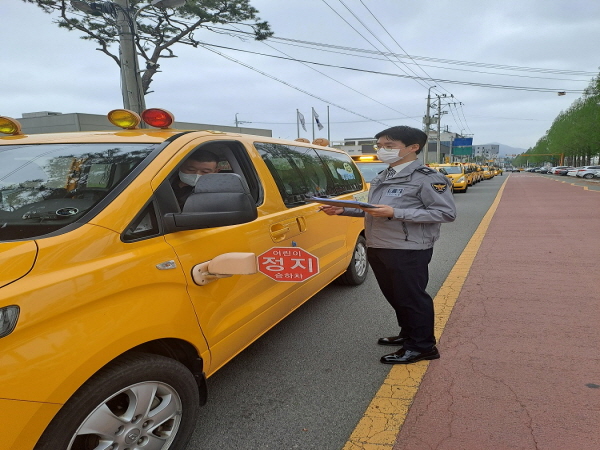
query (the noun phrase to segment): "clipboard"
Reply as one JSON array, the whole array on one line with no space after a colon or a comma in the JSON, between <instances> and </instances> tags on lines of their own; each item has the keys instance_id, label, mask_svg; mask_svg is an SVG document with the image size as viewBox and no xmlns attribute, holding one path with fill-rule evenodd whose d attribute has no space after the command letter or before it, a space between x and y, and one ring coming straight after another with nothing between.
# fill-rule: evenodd
<instances>
[{"instance_id":1,"label":"clipboard","mask_svg":"<svg viewBox=\"0 0 600 450\"><path fill-rule=\"evenodd\" d=\"M351 207L373 208L377 208L377 206L368 203L352 200L345 200L333 199L316 197L312 197L307 199L309 202L313 202L325 204L332 206Z\"/></svg>"}]
</instances>

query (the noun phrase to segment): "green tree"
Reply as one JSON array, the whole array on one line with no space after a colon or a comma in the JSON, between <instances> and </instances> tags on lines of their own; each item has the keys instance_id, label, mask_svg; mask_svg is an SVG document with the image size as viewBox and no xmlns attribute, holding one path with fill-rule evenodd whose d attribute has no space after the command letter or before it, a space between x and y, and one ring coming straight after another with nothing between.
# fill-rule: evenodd
<instances>
[{"instance_id":1,"label":"green tree","mask_svg":"<svg viewBox=\"0 0 600 450\"><path fill-rule=\"evenodd\" d=\"M250 0L187 0L184 6L175 9L152 6L152 0L130 0L94 2L59 0L22 0L36 5L48 13L58 13L59 17L55 21L59 27L83 33L82 39L96 42L99 46L98 50L112 58L120 68L122 63L119 52L120 25L118 19L119 13L123 13L129 23L129 28L137 30L133 37L138 55L143 59L145 66L142 77L143 94L148 94L154 75L160 70L159 59L177 57L172 48L176 43L196 47L202 42L194 35L197 30L213 31L209 24L236 24L250 27L256 40L264 40L272 35L269 24L258 17L258 10L250 5ZM82 5L86 7L87 13L80 9ZM129 5L125 9L120 5Z\"/></svg>"},{"instance_id":2,"label":"green tree","mask_svg":"<svg viewBox=\"0 0 600 450\"><path fill-rule=\"evenodd\" d=\"M565 158L564 163L576 166L590 164L593 158L600 155L600 75L593 78L581 97L575 100L571 106L565 111L561 111L554 120L551 127L532 149L521 157L527 157L529 161L541 162L551 160L551 157L541 155L550 153L557 154L564 154ZM540 157L534 157L537 153Z\"/></svg>"}]
</instances>

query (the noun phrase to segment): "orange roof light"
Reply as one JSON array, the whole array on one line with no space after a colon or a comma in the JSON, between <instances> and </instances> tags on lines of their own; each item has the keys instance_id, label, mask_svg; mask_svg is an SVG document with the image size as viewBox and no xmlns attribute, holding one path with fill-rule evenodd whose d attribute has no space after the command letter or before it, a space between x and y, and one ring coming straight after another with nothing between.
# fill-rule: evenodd
<instances>
[{"instance_id":1,"label":"orange roof light","mask_svg":"<svg viewBox=\"0 0 600 450\"><path fill-rule=\"evenodd\" d=\"M132 111L124 109L116 109L109 112L107 117L110 122L114 125L121 128L128 129L137 129L139 124L141 123L141 119L139 115Z\"/></svg>"},{"instance_id":2,"label":"orange roof light","mask_svg":"<svg viewBox=\"0 0 600 450\"><path fill-rule=\"evenodd\" d=\"M166 110L154 108L144 110L142 113L142 118L148 125L159 128L169 128L173 124L174 120L173 114Z\"/></svg>"},{"instance_id":3,"label":"orange roof light","mask_svg":"<svg viewBox=\"0 0 600 450\"><path fill-rule=\"evenodd\" d=\"M4 116L0 116L0 133L5 134L13 135L17 135L22 134L21 127L20 123L16 120L9 117Z\"/></svg>"},{"instance_id":4,"label":"orange roof light","mask_svg":"<svg viewBox=\"0 0 600 450\"><path fill-rule=\"evenodd\" d=\"M358 159L360 161L374 161L376 158L376 156L368 155L366 156L359 156Z\"/></svg>"}]
</instances>

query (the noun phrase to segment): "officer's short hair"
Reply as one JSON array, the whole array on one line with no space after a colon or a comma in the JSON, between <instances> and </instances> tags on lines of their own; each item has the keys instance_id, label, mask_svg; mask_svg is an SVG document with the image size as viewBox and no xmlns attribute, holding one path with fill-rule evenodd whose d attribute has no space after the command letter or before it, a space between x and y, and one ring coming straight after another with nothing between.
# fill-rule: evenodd
<instances>
[{"instance_id":1,"label":"officer's short hair","mask_svg":"<svg viewBox=\"0 0 600 450\"><path fill-rule=\"evenodd\" d=\"M419 150L414 153L419 154L424 147L427 141L427 135L422 130L407 126L395 126L382 131L376 134L374 138L386 137L391 140L400 141L405 145L408 146L415 144L419 144Z\"/></svg>"}]
</instances>

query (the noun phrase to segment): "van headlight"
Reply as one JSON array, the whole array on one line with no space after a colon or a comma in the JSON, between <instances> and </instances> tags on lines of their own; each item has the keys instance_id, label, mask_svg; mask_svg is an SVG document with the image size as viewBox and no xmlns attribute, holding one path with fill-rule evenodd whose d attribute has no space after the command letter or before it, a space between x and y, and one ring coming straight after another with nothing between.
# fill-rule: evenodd
<instances>
[{"instance_id":1,"label":"van headlight","mask_svg":"<svg viewBox=\"0 0 600 450\"><path fill-rule=\"evenodd\" d=\"M12 305L6 307L0 308L0 338L4 337L10 334L15 329L19 315L20 309L17 305Z\"/></svg>"},{"instance_id":2,"label":"van headlight","mask_svg":"<svg viewBox=\"0 0 600 450\"><path fill-rule=\"evenodd\" d=\"M459 183L463 183L465 180L464 176L461 176L458 180L457 182Z\"/></svg>"}]
</instances>

